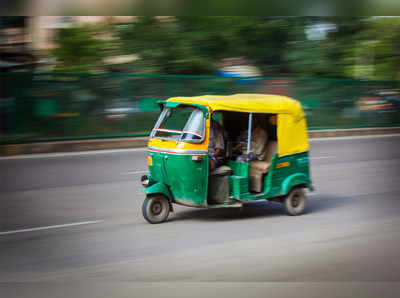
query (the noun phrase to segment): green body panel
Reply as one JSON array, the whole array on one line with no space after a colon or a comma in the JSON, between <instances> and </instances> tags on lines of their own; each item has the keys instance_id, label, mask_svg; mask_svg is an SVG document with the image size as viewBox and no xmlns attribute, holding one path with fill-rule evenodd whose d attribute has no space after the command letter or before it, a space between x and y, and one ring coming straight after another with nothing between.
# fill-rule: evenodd
<instances>
[{"instance_id":1,"label":"green body panel","mask_svg":"<svg viewBox=\"0 0 400 298\"><path fill-rule=\"evenodd\" d=\"M277 175L275 169L278 158L278 154L274 154L272 158L269 172L265 175L264 180L264 186L263 193L266 194L266 197L274 197L278 195L280 187L280 183L279 185L275 185L277 178L276 180Z\"/></svg>"},{"instance_id":2,"label":"green body panel","mask_svg":"<svg viewBox=\"0 0 400 298\"><path fill-rule=\"evenodd\" d=\"M191 156L198 156L195 154L180 154L161 152L152 152L147 153L152 157L153 165L149 167L151 178L162 184L170 191L172 201L184 205L190 206L205 207L207 206L208 167L208 155L202 155L202 161L193 161Z\"/></svg>"},{"instance_id":3,"label":"green body panel","mask_svg":"<svg viewBox=\"0 0 400 298\"><path fill-rule=\"evenodd\" d=\"M227 164L231 169L233 173L233 175L238 176L244 177L248 178L249 172L249 165L246 163L229 160L228 162L227 160Z\"/></svg>"},{"instance_id":4,"label":"green body panel","mask_svg":"<svg viewBox=\"0 0 400 298\"><path fill-rule=\"evenodd\" d=\"M267 199L280 196L285 195L295 186L299 185L303 185L307 187L311 187L311 183L309 171L309 163L308 152L301 153L295 154L289 156L279 157L276 153L272 159L269 172L265 175L263 192L259 194L252 194L248 192L240 194L240 197L237 197L240 201L245 202L262 199Z\"/></svg>"},{"instance_id":5,"label":"green body panel","mask_svg":"<svg viewBox=\"0 0 400 298\"><path fill-rule=\"evenodd\" d=\"M231 168L233 175L228 177L229 180L230 196L233 196L234 199L240 200L241 195L247 193L248 193L249 185L249 181L248 177L249 173L249 166L247 163L241 162L231 161L227 161L227 165Z\"/></svg>"},{"instance_id":6,"label":"green body panel","mask_svg":"<svg viewBox=\"0 0 400 298\"><path fill-rule=\"evenodd\" d=\"M144 193L161 193L169 197L172 202L188 206L203 207L208 207L207 201L208 179L208 155L202 155L202 161L192 161L192 154L178 154L163 152L152 152L147 153L152 156L153 165L149 167L151 179L158 182L144 189ZM249 165L243 162L229 161L226 163L232 170L232 175L228 177L230 192L230 196L234 199L232 203L239 201L244 203L256 200L265 199L286 195L294 186L301 185L307 187L311 187L308 152L281 157L275 154L272 159L269 172L265 175L263 192L258 194L249 193Z\"/></svg>"},{"instance_id":7,"label":"green body panel","mask_svg":"<svg viewBox=\"0 0 400 298\"><path fill-rule=\"evenodd\" d=\"M248 193L249 185L249 180L247 177L233 176L229 176L228 178L229 180L230 196L233 196L234 199L240 199L242 195Z\"/></svg>"},{"instance_id":8,"label":"green body panel","mask_svg":"<svg viewBox=\"0 0 400 298\"><path fill-rule=\"evenodd\" d=\"M270 184L266 186L271 188L264 190L269 197L273 197L282 195L286 195L291 189L293 187L297 185L304 184L308 187L311 185L309 170L309 161L308 152L301 153L295 154L289 156L281 157L275 157L274 164L271 164L272 173L271 178ZM279 164L283 164L285 163L289 163L289 166L278 167Z\"/></svg>"},{"instance_id":9,"label":"green body panel","mask_svg":"<svg viewBox=\"0 0 400 298\"><path fill-rule=\"evenodd\" d=\"M142 191L147 194L162 194L166 196L167 198L172 199L172 195L167 186L163 183L158 182L156 183L151 185L151 186L142 188Z\"/></svg>"}]
</instances>

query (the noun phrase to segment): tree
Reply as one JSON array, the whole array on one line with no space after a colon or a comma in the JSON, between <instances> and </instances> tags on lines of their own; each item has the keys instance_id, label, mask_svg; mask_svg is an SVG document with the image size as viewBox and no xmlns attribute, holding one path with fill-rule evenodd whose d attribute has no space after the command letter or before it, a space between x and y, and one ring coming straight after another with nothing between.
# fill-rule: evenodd
<instances>
[{"instance_id":1,"label":"tree","mask_svg":"<svg viewBox=\"0 0 400 298\"><path fill-rule=\"evenodd\" d=\"M349 54L353 57L352 64L347 65L347 71L349 75L353 74L362 79L385 80L399 80L400 78L400 18L373 18L368 20L365 30L361 32L355 37L357 42L355 47L349 50Z\"/></svg>"},{"instance_id":2,"label":"tree","mask_svg":"<svg viewBox=\"0 0 400 298\"><path fill-rule=\"evenodd\" d=\"M56 39L57 47L52 52L57 59L57 63L56 70L62 72L91 72L94 70L98 69L102 62L104 42L94 37L94 33L90 27L74 27L70 28L61 29L57 38Z\"/></svg>"},{"instance_id":3,"label":"tree","mask_svg":"<svg viewBox=\"0 0 400 298\"><path fill-rule=\"evenodd\" d=\"M211 30L220 27L215 24L222 21L222 19L214 18L176 18L166 21L160 20L154 17L141 17L136 22L127 26L123 26L118 32L122 43L123 50L128 54L134 53L139 55L142 60L144 72L176 74L183 74L210 73L213 71L216 61L225 54L229 43L229 34L222 34L222 30Z\"/></svg>"},{"instance_id":4,"label":"tree","mask_svg":"<svg viewBox=\"0 0 400 298\"><path fill-rule=\"evenodd\" d=\"M130 54L134 53L140 55L144 72L190 74L209 74L215 71L219 62L224 58L240 56L253 63L261 69L266 74L286 72L290 70L297 72L301 69L303 74L306 68L301 65L290 65L293 57L295 63L299 61L297 55L310 55L308 61L314 61L315 54L310 47L303 48L289 47L291 38L298 37L293 35L294 30L300 32L304 29L304 19L288 18L234 17L177 17L164 22L154 17L144 17L138 19L135 23L122 27L119 31L119 36L125 52ZM306 73L319 73L322 71L312 69ZM314 63L320 68L325 64Z\"/></svg>"},{"instance_id":5,"label":"tree","mask_svg":"<svg viewBox=\"0 0 400 298\"><path fill-rule=\"evenodd\" d=\"M258 67L262 69L265 74L287 72L287 66L284 59L284 54L286 50L290 35L290 23L288 19L282 18L277 19L275 18L251 18L245 23L241 25L238 31L238 40L242 41L242 52L241 54L254 61Z\"/></svg>"}]
</instances>

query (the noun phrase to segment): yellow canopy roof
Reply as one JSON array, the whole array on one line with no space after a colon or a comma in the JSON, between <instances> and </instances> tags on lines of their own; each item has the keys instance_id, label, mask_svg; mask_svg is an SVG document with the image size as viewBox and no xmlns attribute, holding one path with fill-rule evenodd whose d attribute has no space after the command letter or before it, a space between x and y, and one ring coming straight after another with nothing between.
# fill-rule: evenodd
<instances>
[{"instance_id":1,"label":"yellow canopy roof","mask_svg":"<svg viewBox=\"0 0 400 298\"><path fill-rule=\"evenodd\" d=\"M291 114L296 118L303 117L303 111L299 102L286 96L262 94L235 94L233 95L224 96L218 95L208 95L192 97L173 97L167 100L170 102L177 102L191 104L197 104L209 107L212 111L220 110L241 112L268 113L274 113L281 114L279 113Z\"/></svg>"},{"instance_id":2,"label":"yellow canopy roof","mask_svg":"<svg viewBox=\"0 0 400 298\"><path fill-rule=\"evenodd\" d=\"M277 137L278 135L278 156L283 156L308 151L309 147L308 142L307 128L305 116L302 108L300 102L285 96L260 94L237 94L228 96L210 95L191 97L174 97L167 100L167 102L194 104L205 106L214 111L219 110L251 113L267 113L278 114Z\"/></svg>"}]
</instances>

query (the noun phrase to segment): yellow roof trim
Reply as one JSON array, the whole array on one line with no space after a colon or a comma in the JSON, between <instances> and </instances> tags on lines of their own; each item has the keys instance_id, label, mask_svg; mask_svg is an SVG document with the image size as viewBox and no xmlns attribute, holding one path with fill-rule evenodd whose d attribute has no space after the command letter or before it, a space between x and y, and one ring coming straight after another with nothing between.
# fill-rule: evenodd
<instances>
[{"instance_id":1,"label":"yellow roof trim","mask_svg":"<svg viewBox=\"0 0 400 298\"><path fill-rule=\"evenodd\" d=\"M166 100L169 102L178 102L182 103L203 105L214 111L219 110L253 113L275 113L279 114L282 113L291 114L296 118L300 117L304 115L301 105L298 101L285 96L264 94L236 94L227 96L217 95L208 95L192 97L173 97Z\"/></svg>"}]
</instances>

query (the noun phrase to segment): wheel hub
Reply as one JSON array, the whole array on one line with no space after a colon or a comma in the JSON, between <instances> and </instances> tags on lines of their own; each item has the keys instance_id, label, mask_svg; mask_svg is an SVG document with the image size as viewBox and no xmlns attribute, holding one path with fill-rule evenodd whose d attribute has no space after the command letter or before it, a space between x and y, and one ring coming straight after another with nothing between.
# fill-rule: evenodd
<instances>
[{"instance_id":1,"label":"wheel hub","mask_svg":"<svg viewBox=\"0 0 400 298\"><path fill-rule=\"evenodd\" d=\"M300 203L300 199L298 195L294 195L292 199L292 205L293 207L297 207Z\"/></svg>"},{"instance_id":2,"label":"wheel hub","mask_svg":"<svg viewBox=\"0 0 400 298\"><path fill-rule=\"evenodd\" d=\"M160 202L154 202L151 208L153 214L156 215L160 214L162 210L162 206Z\"/></svg>"}]
</instances>

